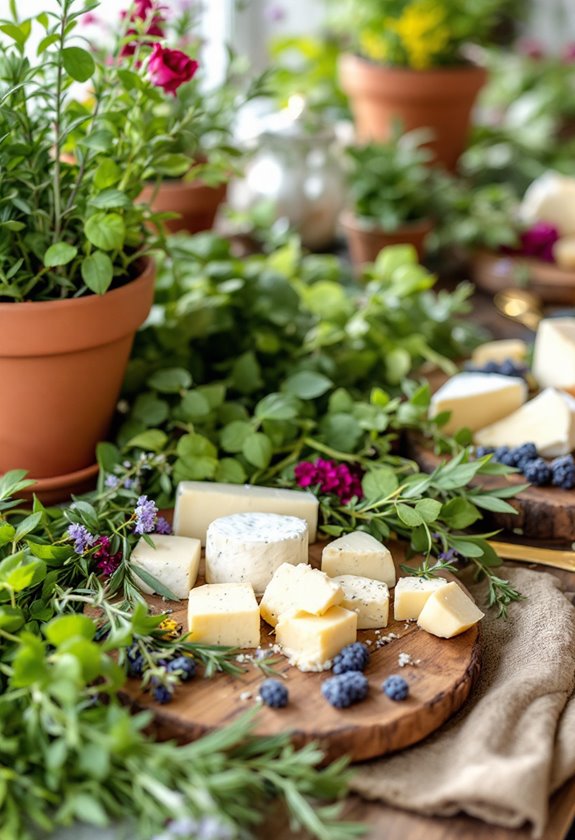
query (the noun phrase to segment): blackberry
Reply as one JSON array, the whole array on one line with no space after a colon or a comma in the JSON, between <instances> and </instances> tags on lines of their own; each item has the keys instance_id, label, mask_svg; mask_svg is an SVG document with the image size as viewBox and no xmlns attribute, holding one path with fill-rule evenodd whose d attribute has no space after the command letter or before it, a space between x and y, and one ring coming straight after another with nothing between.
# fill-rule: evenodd
<instances>
[{"instance_id":1,"label":"blackberry","mask_svg":"<svg viewBox=\"0 0 575 840\"><path fill-rule=\"evenodd\" d=\"M340 674L351 671L364 671L367 666L369 659L369 652L367 646L359 642L355 642L346 646L334 657L332 670L334 674Z\"/></svg>"},{"instance_id":2,"label":"blackberry","mask_svg":"<svg viewBox=\"0 0 575 840\"><path fill-rule=\"evenodd\" d=\"M514 460L512 450L507 446L496 447L493 458L500 463L504 464L508 466L514 466Z\"/></svg>"},{"instance_id":3,"label":"blackberry","mask_svg":"<svg viewBox=\"0 0 575 840\"><path fill-rule=\"evenodd\" d=\"M529 442L521 445L511 450L511 458L513 462L513 465L523 471L525 464L538 458L538 454L535 443Z\"/></svg>"},{"instance_id":4,"label":"blackberry","mask_svg":"<svg viewBox=\"0 0 575 840\"><path fill-rule=\"evenodd\" d=\"M166 670L170 673L179 672L178 675L182 681L186 681L194 677L196 673L196 662L190 656L180 656L173 659L166 664Z\"/></svg>"},{"instance_id":5,"label":"blackberry","mask_svg":"<svg viewBox=\"0 0 575 840\"><path fill-rule=\"evenodd\" d=\"M575 485L575 462L572 455L557 458L550 464L551 474L551 481L553 485L566 489L572 489Z\"/></svg>"},{"instance_id":6,"label":"blackberry","mask_svg":"<svg viewBox=\"0 0 575 840\"><path fill-rule=\"evenodd\" d=\"M523 465L523 474L528 482L536 486L543 486L550 483L551 475L551 469L544 459L539 457L535 459L527 462Z\"/></svg>"},{"instance_id":7,"label":"blackberry","mask_svg":"<svg viewBox=\"0 0 575 840\"><path fill-rule=\"evenodd\" d=\"M487 455L495 453L495 448L491 447L478 446L475 450L475 455L478 459L483 457Z\"/></svg>"},{"instance_id":8,"label":"blackberry","mask_svg":"<svg viewBox=\"0 0 575 840\"><path fill-rule=\"evenodd\" d=\"M382 690L388 698L394 701L403 701L409 696L409 686L407 682L403 677L396 675L391 675L385 679L382 685Z\"/></svg>"},{"instance_id":9,"label":"blackberry","mask_svg":"<svg viewBox=\"0 0 575 840\"><path fill-rule=\"evenodd\" d=\"M280 681L273 679L266 679L261 685L259 691L259 696L264 704L272 708L281 708L287 705L289 698L289 693L287 687Z\"/></svg>"},{"instance_id":10,"label":"blackberry","mask_svg":"<svg viewBox=\"0 0 575 840\"><path fill-rule=\"evenodd\" d=\"M173 691L167 686L162 683L157 677L152 677L151 684L153 697L155 701L161 704L165 704L171 702L173 695Z\"/></svg>"},{"instance_id":11,"label":"blackberry","mask_svg":"<svg viewBox=\"0 0 575 840\"><path fill-rule=\"evenodd\" d=\"M336 708L345 708L355 703L360 702L367 697L369 687L367 677L360 671L349 671L330 678L323 682L321 686L321 691L324 697L330 704Z\"/></svg>"}]
</instances>

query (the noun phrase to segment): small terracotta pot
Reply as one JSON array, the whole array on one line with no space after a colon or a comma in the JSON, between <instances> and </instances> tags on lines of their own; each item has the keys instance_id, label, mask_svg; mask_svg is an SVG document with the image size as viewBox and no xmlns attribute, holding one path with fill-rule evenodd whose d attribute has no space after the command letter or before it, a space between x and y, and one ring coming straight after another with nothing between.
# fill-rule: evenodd
<instances>
[{"instance_id":1,"label":"small terracotta pot","mask_svg":"<svg viewBox=\"0 0 575 840\"><path fill-rule=\"evenodd\" d=\"M349 97L359 141L384 141L390 138L394 121L400 121L405 131L426 127L433 129L434 139L428 144L435 154L435 161L453 171L466 145L473 105L479 91L486 81L487 74L485 69L474 65L426 70L411 70L380 65L351 54L344 54L340 60L339 72L342 88Z\"/></svg>"},{"instance_id":2,"label":"small terracotta pot","mask_svg":"<svg viewBox=\"0 0 575 840\"><path fill-rule=\"evenodd\" d=\"M23 303L0 303L0 381L2 389L2 409L0 413L0 473L17 468L27 470L30 478L41 479L51 503L67 496L70 488L83 488L96 471L94 467L96 444L107 436L136 331L146 318L153 300L155 272L153 261L146 260L141 274L133 281L102 296L92 295L76 299Z\"/></svg>"},{"instance_id":3,"label":"small terracotta pot","mask_svg":"<svg viewBox=\"0 0 575 840\"><path fill-rule=\"evenodd\" d=\"M430 220L421 220L404 226L393 232L388 232L354 216L350 211L343 213L340 221L347 238L352 263L358 267L366 263L374 262L381 250L389 245L408 244L415 246L420 262L424 253L425 239L434 227Z\"/></svg>"},{"instance_id":4,"label":"small terracotta pot","mask_svg":"<svg viewBox=\"0 0 575 840\"><path fill-rule=\"evenodd\" d=\"M161 183L159 187L151 184L145 187L139 198L144 202L149 203L154 212L171 212L178 213L181 217L166 222L167 229L173 233L184 230L193 233L211 229L219 206L225 201L227 193L227 183L221 184L215 187L211 187L199 181L168 180Z\"/></svg>"}]
</instances>

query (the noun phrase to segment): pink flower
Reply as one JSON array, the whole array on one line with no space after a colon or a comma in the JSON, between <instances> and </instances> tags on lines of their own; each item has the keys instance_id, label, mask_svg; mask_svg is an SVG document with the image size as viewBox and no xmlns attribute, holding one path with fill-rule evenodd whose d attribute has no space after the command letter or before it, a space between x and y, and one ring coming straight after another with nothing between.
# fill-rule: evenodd
<instances>
[{"instance_id":1,"label":"pink flower","mask_svg":"<svg viewBox=\"0 0 575 840\"><path fill-rule=\"evenodd\" d=\"M569 63L575 63L575 43L568 43L565 47L562 53L562 58L564 62Z\"/></svg>"},{"instance_id":2,"label":"pink flower","mask_svg":"<svg viewBox=\"0 0 575 840\"><path fill-rule=\"evenodd\" d=\"M113 554L110 553L111 539L106 536L101 536L96 540L94 544L97 548L93 555L93 557L96 562L96 567L99 573L107 577L111 576L116 570L120 564L122 555L120 551Z\"/></svg>"},{"instance_id":3,"label":"pink flower","mask_svg":"<svg viewBox=\"0 0 575 840\"><path fill-rule=\"evenodd\" d=\"M319 459L314 462L304 461L295 466L294 473L298 486L303 488L317 486L320 493L337 496L343 504L347 504L354 496L361 500L363 496L361 481L361 471L356 467L351 467L343 463L339 464L330 460Z\"/></svg>"},{"instance_id":4,"label":"pink flower","mask_svg":"<svg viewBox=\"0 0 575 840\"><path fill-rule=\"evenodd\" d=\"M539 60L543 58L545 53L543 46L540 42L535 39L529 38L525 38L518 41L517 48L520 53L525 56L535 60Z\"/></svg>"},{"instance_id":5,"label":"pink flower","mask_svg":"<svg viewBox=\"0 0 575 840\"><path fill-rule=\"evenodd\" d=\"M80 23L87 26L92 25L96 25L100 23L100 19L95 13L88 12L83 15L80 19Z\"/></svg>"},{"instance_id":6,"label":"pink flower","mask_svg":"<svg viewBox=\"0 0 575 840\"><path fill-rule=\"evenodd\" d=\"M533 257L548 262L554 262L553 251L553 246L559 238L559 232L555 226L546 222L538 222L521 234L521 252L527 256Z\"/></svg>"},{"instance_id":7,"label":"pink flower","mask_svg":"<svg viewBox=\"0 0 575 840\"><path fill-rule=\"evenodd\" d=\"M162 7L155 4L154 0L136 0L129 18L130 22L134 23L138 20L149 22L143 35L159 38L163 38L165 33L163 27L165 21L162 14ZM134 55L139 42L133 37L138 34L136 29L132 27L126 31L126 36L132 36L132 40L123 46L120 52L121 57ZM149 46L152 44L143 39L142 43ZM121 17L126 18L126 12L122 12Z\"/></svg>"},{"instance_id":8,"label":"pink flower","mask_svg":"<svg viewBox=\"0 0 575 840\"><path fill-rule=\"evenodd\" d=\"M160 87L167 93L175 95L177 90L182 84L191 80L198 68L198 62L190 58L184 53L178 50L167 49L156 43L153 48L152 54L149 60L148 67L151 80L155 86Z\"/></svg>"}]
</instances>

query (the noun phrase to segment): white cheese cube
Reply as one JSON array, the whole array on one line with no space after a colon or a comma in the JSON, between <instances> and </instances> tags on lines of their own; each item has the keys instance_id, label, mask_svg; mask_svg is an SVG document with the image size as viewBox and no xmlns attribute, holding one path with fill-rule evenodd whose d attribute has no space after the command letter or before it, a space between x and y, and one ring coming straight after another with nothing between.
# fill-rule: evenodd
<instances>
[{"instance_id":1,"label":"white cheese cube","mask_svg":"<svg viewBox=\"0 0 575 840\"><path fill-rule=\"evenodd\" d=\"M319 617L298 610L282 614L276 626L276 640L291 663L303 671L320 671L329 668L333 657L345 646L356 641L357 613L335 606Z\"/></svg>"},{"instance_id":2,"label":"white cheese cube","mask_svg":"<svg viewBox=\"0 0 575 840\"><path fill-rule=\"evenodd\" d=\"M384 582L360 576L346 574L335 577L331 580L343 587L344 597L341 607L357 613L358 617L357 629L379 629L387 626L389 610L389 588Z\"/></svg>"},{"instance_id":3,"label":"white cheese cube","mask_svg":"<svg viewBox=\"0 0 575 840\"><path fill-rule=\"evenodd\" d=\"M533 362L533 374L541 388L554 387L568 390L575 389L575 318L544 319L540 322L535 339Z\"/></svg>"},{"instance_id":4,"label":"white cheese cube","mask_svg":"<svg viewBox=\"0 0 575 840\"><path fill-rule=\"evenodd\" d=\"M188 617L189 641L198 643L245 648L257 648L260 643L260 618L258 605L252 587L248 584L231 583L227 584L208 584L192 589L189 594Z\"/></svg>"},{"instance_id":5,"label":"white cheese cube","mask_svg":"<svg viewBox=\"0 0 575 840\"><path fill-rule=\"evenodd\" d=\"M208 527L205 556L206 578L207 583L224 583L228 582L249 583L257 594L262 594L277 569L284 563L295 565L308 562L308 528L305 520L291 516L283 516L271 513L240 513L216 519Z\"/></svg>"},{"instance_id":6,"label":"white cheese cube","mask_svg":"<svg viewBox=\"0 0 575 840\"><path fill-rule=\"evenodd\" d=\"M187 598L189 593L196 581L198 573L201 553L201 545L199 540L192 538L169 535L150 534L155 547L151 547L143 538L139 540L131 555L131 563L148 572L180 599ZM147 594L153 594L155 591L137 576L137 570L134 570L140 589Z\"/></svg>"},{"instance_id":7,"label":"white cheese cube","mask_svg":"<svg viewBox=\"0 0 575 840\"><path fill-rule=\"evenodd\" d=\"M396 574L393 559L389 550L371 535L362 531L356 531L341 537L329 543L323 550L322 554L321 569L331 577L343 575L352 575L361 576L385 582L389 588L395 586Z\"/></svg>"},{"instance_id":8,"label":"white cheese cube","mask_svg":"<svg viewBox=\"0 0 575 840\"><path fill-rule=\"evenodd\" d=\"M515 447L527 442L534 442L541 457L553 457L569 454L575 447L575 400L571 395L553 388L548 388L512 414L499 422L484 428L474 434L474 442L479 445L493 447L506 446Z\"/></svg>"},{"instance_id":9,"label":"white cheese cube","mask_svg":"<svg viewBox=\"0 0 575 840\"><path fill-rule=\"evenodd\" d=\"M441 428L445 433L451 434L465 427L473 431L495 422L510 414L522 405L527 397L527 386L523 379L495 374L471 373L460 373L448 380L432 397L430 409L430 418L447 411L451 413L449 421Z\"/></svg>"},{"instance_id":10,"label":"white cheese cube","mask_svg":"<svg viewBox=\"0 0 575 840\"><path fill-rule=\"evenodd\" d=\"M451 638L464 632L483 618L484 615L470 598L456 582L451 582L435 591L427 600L419 616L418 626L430 633L443 638Z\"/></svg>"},{"instance_id":11,"label":"white cheese cube","mask_svg":"<svg viewBox=\"0 0 575 840\"><path fill-rule=\"evenodd\" d=\"M289 515L304 519L308 525L310 543L316 540L319 501L311 492L277 488L196 481L179 482L176 498L174 518L174 530L176 534L198 538L205 544L208 526L217 518L237 513L262 512Z\"/></svg>"},{"instance_id":12,"label":"white cheese cube","mask_svg":"<svg viewBox=\"0 0 575 840\"><path fill-rule=\"evenodd\" d=\"M293 565L285 563L278 567L266 588L260 606L260 612L263 619L272 626L275 626L280 616L284 613L295 609L318 615L325 613L330 607L340 604L345 596L341 586L322 572L306 564Z\"/></svg>"},{"instance_id":13,"label":"white cheese cube","mask_svg":"<svg viewBox=\"0 0 575 840\"><path fill-rule=\"evenodd\" d=\"M436 578L426 579L415 576L399 578L394 593L394 620L413 620L418 618L425 604L430 596L439 589L447 585L447 581L443 578Z\"/></svg>"},{"instance_id":14,"label":"white cheese cube","mask_svg":"<svg viewBox=\"0 0 575 840\"><path fill-rule=\"evenodd\" d=\"M477 347L472 353L471 360L474 365L482 367L489 362L494 362L500 364L508 360L518 363L525 363L528 353L528 346L524 341L517 339L502 339L484 343Z\"/></svg>"}]
</instances>

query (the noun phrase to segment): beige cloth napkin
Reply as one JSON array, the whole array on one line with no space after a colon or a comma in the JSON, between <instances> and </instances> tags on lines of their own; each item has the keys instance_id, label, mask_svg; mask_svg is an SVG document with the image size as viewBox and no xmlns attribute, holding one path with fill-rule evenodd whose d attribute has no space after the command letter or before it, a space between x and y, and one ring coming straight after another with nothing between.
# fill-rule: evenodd
<instances>
[{"instance_id":1,"label":"beige cloth napkin","mask_svg":"<svg viewBox=\"0 0 575 840\"><path fill-rule=\"evenodd\" d=\"M427 815L451 815L460 812L513 829L530 822L534 837L542 837L547 819L549 795L575 772L575 608L561 591L561 582L552 575L521 568L507 567L502 571L527 598L510 606L508 620L497 619L490 611L482 622L482 671L475 688L461 711L433 735L420 744L389 757L367 762L356 768L351 787L362 796ZM468 586L480 604L485 601L485 585Z\"/></svg>"}]
</instances>

